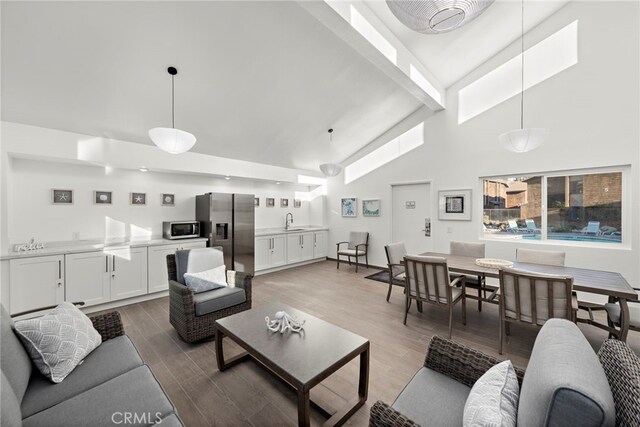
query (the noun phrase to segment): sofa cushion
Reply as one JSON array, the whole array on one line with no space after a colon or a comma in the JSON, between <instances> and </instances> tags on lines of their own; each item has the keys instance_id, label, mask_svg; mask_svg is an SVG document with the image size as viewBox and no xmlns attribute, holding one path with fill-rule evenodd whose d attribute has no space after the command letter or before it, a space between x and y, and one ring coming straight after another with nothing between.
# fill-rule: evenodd
<instances>
[{"instance_id":1,"label":"sofa cushion","mask_svg":"<svg viewBox=\"0 0 640 427\"><path fill-rule=\"evenodd\" d=\"M195 293L199 293L228 286L226 278L226 265L222 265L212 269L196 273L184 273L185 285Z\"/></svg>"},{"instance_id":2,"label":"sofa cushion","mask_svg":"<svg viewBox=\"0 0 640 427\"><path fill-rule=\"evenodd\" d=\"M44 316L34 319L23 320L16 322L15 327L18 334L35 365L44 375L56 383L60 382L90 353L101 344L101 336L95 329L90 319L70 302L63 302Z\"/></svg>"},{"instance_id":3,"label":"sofa cushion","mask_svg":"<svg viewBox=\"0 0 640 427\"><path fill-rule=\"evenodd\" d=\"M34 372L31 378L21 406L24 418L28 417L36 413L49 408L65 400L73 397L129 371L143 365L143 361L133 344L127 336L120 336L104 342L85 359L62 383L54 384L38 372Z\"/></svg>"},{"instance_id":4,"label":"sofa cushion","mask_svg":"<svg viewBox=\"0 0 640 427\"><path fill-rule=\"evenodd\" d=\"M46 410L42 411L23 420L23 427L76 426L112 426L116 424L131 426L150 425L175 411L170 401L146 364L121 375ZM124 420L125 414L132 414L125 424Z\"/></svg>"},{"instance_id":5,"label":"sofa cushion","mask_svg":"<svg viewBox=\"0 0 640 427\"><path fill-rule=\"evenodd\" d=\"M222 287L224 288L215 289L210 291L194 294L193 298L195 307L195 312L196 316L201 316L233 306L245 302L246 298L245 289L234 287Z\"/></svg>"},{"instance_id":6,"label":"sofa cushion","mask_svg":"<svg viewBox=\"0 0 640 427\"><path fill-rule=\"evenodd\" d=\"M211 247L209 248L200 248L188 250L178 250L175 255L176 265L177 281L185 285L184 276L185 273L196 273L212 269L225 264L222 250Z\"/></svg>"},{"instance_id":7,"label":"sofa cushion","mask_svg":"<svg viewBox=\"0 0 640 427\"><path fill-rule=\"evenodd\" d=\"M164 418L163 417L161 421L162 422L156 423L162 427L182 427L184 426L182 422L179 418L175 413L172 413Z\"/></svg>"},{"instance_id":8,"label":"sofa cushion","mask_svg":"<svg viewBox=\"0 0 640 427\"><path fill-rule=\"evenodd\" d=\"M473 386L465 405L463 420L463 427L482 427L487 426L516 427L519 392L519 386L517 377L511 362L507 360L497 364L485 372L476 382Z\"/></svg>"},{"instance_id":9,"label":"sofa cushion","mask_svg":"<svg viewBox=\"0 0 640 427\"><path fill-rule=\"evenodd\" d=\"M0 361L1 369L16 395L18 402L22 401L26 389L32 372L32 363L30 358L20 340L13 329L14 325L11 318L3 305L0 305Z\"/></svg>"},{"instance_id":10,"label":"sofa cushion","mask_svg":"<svg viewBox=\"0 0 640 427\"><path fill-rule=\"evenodd\" d=\"M0 400L1 404L0 417L0 425L5 426L18 427L22 425L22 416L19 403L16 395L3 370L1 371L0 392Z\"/></svg>"},{"instance_id":11,"label":"sofa cushion","mask_svg":"<svg viewBox=\"0 0 640 427\"><path fill-rule=\"evenodd\" d=\"M598 353L598 356L607 377L614 398L616 413L616 425L625 426L640 426L640 359L629 347L626 343L616 339L608 339L602 345Z\"/></svg>"},{"instance_id":12,"label":"sofa cushion","mask_svg":"<svg viewBox=\"0 0 640 427\"><path fill-rule=\"evenodd\" d=\"M421 368L396 399L392 406L396 410L423 427L432 426L460 426L463 422L463 411L470 391L469 387L433 370L426 368Z\"/></svg>"},{"instance_id":13,"label":"sofa cushion","mask_svg":"<svg viewBox=\"0 0 640 427\"><path fill-rule=\"evenodd\" d=\"M549 319L541 329L536 339L522 385L518 411L518 426L578 425L583 426L613 426L615 422L615 409L612 394L603 369L594 351L582 333L574 323L561 319Z\"/></svg>"}]
</instances>

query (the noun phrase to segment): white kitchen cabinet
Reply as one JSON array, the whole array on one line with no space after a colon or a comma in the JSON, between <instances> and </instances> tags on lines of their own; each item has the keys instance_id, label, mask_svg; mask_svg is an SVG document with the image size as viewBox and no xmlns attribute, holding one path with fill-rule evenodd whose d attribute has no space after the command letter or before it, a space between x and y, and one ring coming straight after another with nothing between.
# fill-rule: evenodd
<instances>
[{"instance_id":1,"label":"white kitchen cabinet","mask_svg":"<svg viewBox=\"0 0 640 427\"><path fill-rule=\"evenodd\" d=\"M111 301L142 295L147 293L147 271L148 267L147 258L147 247L129 248L122 248L105 250L105 254L111 255Z\"/></svg>"},{"instance_id":2,"label":"white kitchen cabinet","mask_svg":"<svg viewBox=\"0 0 640 427\"><path fill-rule=\"evenodd\" d=\"M272 236L257 237L255 240L254 261L256 271L281 266L287 264L287 243L285 235L276 235Z\"/></svg>"},{"instance_id":3,"label":"white kitchen cabinet","mask_svg":"<svg viewBox=\"0 0 640 427\"><path fill-rule=\"evenodd\" d=\"M313 258L323 258L327 257L328 253L327 243L328 241L328 231L324 230L320 231L315 231L313 234Z\"/></svg>"},{"instance_id":4,"label":"white kitchen cabinet","mask_svg":"<svg viewBox=\"0 0 640 427\"><path fill-rule=\"evenodd\" d=\"M171 254L175 254L176 250L183 249L193 249L206 247L206 241L199 242L180 243L158 246L152 246L148 248L148 293L153 293L168 290L168 277L166 257Z\"/></svg>"},{"instance_id":5,"label":"white kitchen cabinet","mask_svg":"<svg viewBox=\"0 0 640 427\"><path fill-rule=\"evenodd\" d=\"M287 234L287 263L290 264L313 259L313 233L309 232L310 233L299 233Z\"/></svg>"},{"instance_id":6,"label":"white kitchen cabinet","mask_svg":"<svg viewBox=\"0 0 640 427\"><path fill-rule=\"evenodd\" d=\"M88 306L109 302L111 297L110 256L101 251L99 252L88 252L65 255L65 300L73 302L83 302Z\"/></svg>"},{"instance_id":7,"label":"white kitchen cabinet","mask_svg":"<svg viewBox=\"0 0 640 427\"><path fill-rule=\"evenodd\" d=\"M56 305L64 301L65 296L64 281L64 255L47 256L12 259L9 263L10 297L10 312L15 313L47 306Z\"/></svg>"}]
</instances>

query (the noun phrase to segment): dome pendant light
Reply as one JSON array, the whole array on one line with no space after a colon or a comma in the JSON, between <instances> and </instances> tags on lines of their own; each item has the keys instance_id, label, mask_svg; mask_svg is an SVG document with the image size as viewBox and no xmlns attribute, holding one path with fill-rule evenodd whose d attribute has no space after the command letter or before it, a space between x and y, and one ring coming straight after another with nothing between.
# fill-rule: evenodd
<instances>
[{"instance_id":1,"label":"dome pendant light","mask_svg":"<svg viewBox=\"0 0 640 427\"><path fill-rule=\"evenodd\" d=\"M434 34L443 33L454 30L468 23L484 12L495 0L387 0L387 5L396 18L406 26L415 31L426 34Z\"/></svg>"},{"instance_id":2,"label":"dome pendant light","mask_svg":"<svg viewBox=\"0 0 640 427\"><path fill-rule=\"evenodd\" d=\"M335 163L325 163L318 166L325 177L333 177L339 175L342 170L342 165ZM330 144L332 141L332 137L333 129L329 129L328 132L330 136Z\"/></svg>"},{"instance_id":3,"label":"dome pendant light","mask_svg":"<svg viewBox=\"0 0 640 427\"><path fill-rule=\"evenodd\" d=\"M149 130L149 136L156 146L165 151L172 154L180 154L188 151L194 146L196 139L194 135L188 132L175 128L175 111L174 78L178 71L175 67L169 67L167 70L171 76L172 112L172 128L157 127Z\"/></svg>"},{"instance_id":4,"label":"dome pendant light","mask_svg":"<svg viewBox=\"0 0 640 427\"><path fill-rule=\"evenodd\" d=\"M521 103L520 107L521 111L520 129L513 130L499 135L499 140L506 150L518 153L522 153L530 151L541 145L546 134L546 129L542 128L529 128L525 129L523 125L524 109L524 20L524 0L522 0L521 17L521 28L522 32L521 39Z\"/></svg>"}]
</instances>

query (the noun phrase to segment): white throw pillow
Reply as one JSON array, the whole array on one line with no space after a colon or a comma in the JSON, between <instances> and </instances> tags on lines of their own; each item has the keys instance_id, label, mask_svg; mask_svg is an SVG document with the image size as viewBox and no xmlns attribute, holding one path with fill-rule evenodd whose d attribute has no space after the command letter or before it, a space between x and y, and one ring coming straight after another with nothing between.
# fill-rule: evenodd
<instances>
[{"instance_id":1,"label":"white throw pillow","mask_svg":"<svg viewBox=\"0 0 640 427\"><path fill-rule=\"evenodd\" d=\"M463 427L516 427L517 412L520 390L516 374L511 361L507 360L492 367L479 378L472 388L465 405L463 417Z\"/></svg>"},{"instance_id":2,"label":"white throw pillow","mask_svg":"<svg viewBox=\"0 0 640 427\"><path fill-rule=\"evenodd\" d=\"M64 302L47 314L39 318L19 321L15 321L15 329L26 348L37 368L54 383L59 383L75 369L84 359L90 353L101 344L101 337L94 327L90 319L70 302Z\"/></svg>"},{"instance_id":3,"label":"white throw pillow","mask_svg":"<svg viewBox=\"0 0 640 427\"><path fill-rule=\"evenodd\" d=\"M203 292L228 286L226 279L226 265L222 265L215 268L201 272L195 273L184 273L185 285L195 293Z\"/></svg>"}]
</instances>

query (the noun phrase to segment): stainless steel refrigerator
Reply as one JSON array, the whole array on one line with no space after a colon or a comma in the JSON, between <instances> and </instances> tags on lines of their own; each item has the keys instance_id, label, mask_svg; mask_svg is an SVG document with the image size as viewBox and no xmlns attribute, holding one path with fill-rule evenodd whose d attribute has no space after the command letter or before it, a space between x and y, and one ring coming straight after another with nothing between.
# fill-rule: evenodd
<instances>
[{"instance_id":1,"label":"stainless steel refrigerator","mask_svg":"<svg viewBox=\"0 0 640 427\"><path fill-rule=\"evenodd\" d=\"M201 221L201 236L208 238L208 246L220 246L223 250L225 262L227 269L254 274L255 209L254 204L254 195L250 194L207 193L196 196L196 220Z\"/></svg>"}]
</instances>

